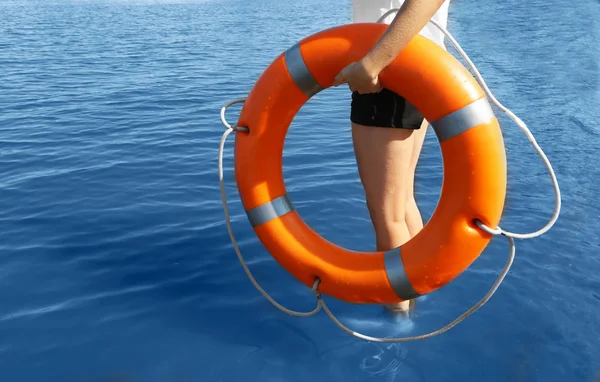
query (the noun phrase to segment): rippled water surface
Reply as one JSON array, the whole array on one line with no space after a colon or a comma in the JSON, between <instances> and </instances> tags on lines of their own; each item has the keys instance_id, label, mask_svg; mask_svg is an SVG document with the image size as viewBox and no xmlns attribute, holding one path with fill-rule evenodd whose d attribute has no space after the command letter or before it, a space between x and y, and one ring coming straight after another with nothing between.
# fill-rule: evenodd
<instances>
[{"instance_id":1,"label":"rippled water surface","mask_svg":"<svg viewBox=\"0 0 600 382\"><path fill-rule=\"evenodd\" d=\"M257 1L140 0L134 1L0 0L0 359L1 381L85 382L120 376L136 382L206 381L591 381L600 376L600 238L600 205L598 201L600 129L600 4L596 1L456 1L451 4L449 28L479 68L497 98L527 122L554 165L563 193L563 210L557 225L541 238L518 242L517 258L509 276L488 304L453 330L427 341L398 344L367 343L339 331L323 313L310 318L292 318L274 309L250 284L237 260L224 223L217 174L217 149L222 130L218 111L227 100L245 96L266 66L281 52L306 35L350 21L349 0ZM327 90L309 101L293 121L284 150L284 173L288 192L304 219L324 237L347 248L373 250L374 241L354 160L348 122L349 92L343 88ZM413 320L397 322L378 307L353 305L327 299L339 318L356 330L382 336L421 334L439 327L458 316L486 292L506 259L508 246L496 238L473 266L450 285L420 300ZM520 130L501 114L509 165L509 188L502 226L520 232L537 230L552 215L553 195L547 172ZM314 303L310 291L285 272L256 239L241 206L232 174L232 138L225 157L227 188L235 233L256 277L275 298L293 309L311 309ZM417 198L426 219L434 212L442 180L441 157L435 135L429 131L417 174ZM234 119L240 107L232 107L229 118Z\"/></svg>"}]
</instances>

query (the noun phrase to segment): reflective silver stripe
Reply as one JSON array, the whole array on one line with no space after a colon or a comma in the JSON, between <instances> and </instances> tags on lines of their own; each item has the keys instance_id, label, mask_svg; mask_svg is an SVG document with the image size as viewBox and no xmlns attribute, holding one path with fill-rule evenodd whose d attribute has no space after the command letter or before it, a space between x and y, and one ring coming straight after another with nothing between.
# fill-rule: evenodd
<instances>
[{"instance_id":1,"label":"reflective silver stripe","mask_svg":"<svg viewBox=\"0 0 600 382\"><path fill-rule=\"evenodd\" d=\"M256 207L247 211L246 212L249 220L252 226L255 227L284 215L294 210L294 209L287 195L282 196L277 198L262 205Z\"/></svg>"},{"instance_id":2,"label":"reflective silver stripe","mask_svg":"<svg viewBox=\"0 0 600 382\"><path fill-rule=\"evenodd\" d=\"M284 54L284 58L289 72L296 84L302 92L306 94L309 98L321 91L324 88L318 83L310 72L303 59L301 52L299 42L286 51Z\"/></svg>"},{"instance_id":3,"label":"reflective silver stripe","mask_svg":"<svg viewBox=\"0 0 600 382\"><path fill-rule=\"evenodd\" d=\"M486 97L484 97L434 122L430 122L440 142L447 140L464 132L480 124L488 121L495 117L495 115Z\"/></svg>"},{"instance_id":4,"label":"reflective silver stripe","mask_svg":"<svg viewBox=\"0 0 600 382\"><path fill-rule=\"evenodd\" d=\"M385 270L389 281L397 296L404 300L413 299L420 296L414 289L407 276L403 263L400 251L400 247L392 250L385 252L384 257Z\"/></svg>"}]
</instances>

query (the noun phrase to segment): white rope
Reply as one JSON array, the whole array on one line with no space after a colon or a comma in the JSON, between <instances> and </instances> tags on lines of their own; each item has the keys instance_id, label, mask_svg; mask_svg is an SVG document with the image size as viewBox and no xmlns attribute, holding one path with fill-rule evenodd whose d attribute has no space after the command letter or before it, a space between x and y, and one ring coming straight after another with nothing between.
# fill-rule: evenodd
<instances>
[{"instance_id":1,"label":"white rope","mask_svg":"<svg viewBox=\"0 0 600 382\"><path fill-rule=\"evenodd\" d=\"M527 125L509 109L499 102L492 93L479 71L465 52L460 45L448 31L434 20L428 21L438 28L448 39L462 57L468 64L490 100L511 119L517 124L519 128L523 131L534 148L543 161L550 175L555 196L555 208L552 216L545 226L534 232L528 233L514 233L498 228L503 235L519 239L530 239L540 236L548 231L555 223L559 216L561 208L561 194L557 178L550 162L543 150L541 149ZM391 14L400 10L398 9L392 9L385 13L377 22L380 23ZM497 230L487 227L488 234ZM483 228L482 223L479 227Z\"/></svg>"},{"instance_id":2,"label":"white rope","mask_svg":"<svg viewBox=\"0 0 600 382\"><path fill-rule=\"evenodd\" d=\"M524 132L540 157L544 162L551 176L555 193L556 207L552 218L543 228L535 232L522 234L509 232L499 228L491 228L477 220L477 225L483 230L493 235L502 235L506 237L510 247L508 259L497 279L483 298L453 321L441 328L426 334L396 338L383 338L373 337L356 332L347 327L337 319L327 306L318 290L320 279L316 279L313 285L312 290L317 299L318 305L312 312L298 312L285 308L274 300L267 292L263 290L253 276L241 254L232 230L230 217L227 204L223 176L223 158L225 141L232 131L248 131L248 127L232 126L225 120L225 111L232 104L245 102L244 98L237 99L229 102L221 109L221 120L226 129L221 139L218 156L219 178L226 223L230 237L239 260L247 276L255 287L270 303L283 312L295 316L305 317L314 315L323 309L329 318L341 329L345 332L363 340L378 342L402 342L426 339L444 333L460 323L488 302L497 290L508 273L516 255L515 238L525 239L537 237L548 231L554 224L559 216L561 205L560 189L552 166L525 123L495 98L475 66L460 46L448 31L431 19L432 23L444 33L471 68L491 101L510 117ZM399 10L398 9L388 11L379 22L392 13Z\"/></svg>"},{"instance_id":3,"label":"white rope","mask_svg":"<svg viewBox=\"0 0 600 382\"><path fill-rule=\"evenodd\" d=\"M389 342L404 342L427 339L443 333L453 328L483 306L493 296L508 273L515 257L516 249L515 243L513 238L507 236L510 247L509 257L499 276L484 297L470 308L453 321L441 328L426 334L405 337L389 338L385 338L373 337L356 332L347 327L338 320L328 308L321 298L319 299L324 311L335 324L345 332L363 340L386 343Z\"/></svg>"},{"instance_id":4,"label":"white rope","mask_svg":"<svg viewBox=\"0 0 600 382\"><path fill-rule=\"evenodd\" d=\"M220 142L218 162L220 187L227 228L236 253L241 264L247 276L255 287L270 303L283 312L295 316L306 317L311 316L319 312L321 308L321 304L317 304L317 306L312 312L299 312L288 309L278 303L265 291L262 288L254 278L245 261L241 253L233 233L230 216L227 205L223 174L223 161L224 145L227 138L231 132L236 131L231 127L227 128L222 137ZM317 283L315 282L313 289L316 291ZM222 114L224 117L224 110L222 110Z\"/></svg>"},{"instance_id":5,"label":"white rope","mask_svg":"<svg viewBox=\"0 0 600 382\"><path fill-rule=\"evenodd\" d=\"M359 338L369 341L378 342L404 342L425 339L444 333L458 324L484 305L492 296L496 291L508 273L515 257L516 249L514 239L507 237L510 245L510 251L508 260L497 279L484 297L472 307L452 322L439 329L426 334L414 336L397 338L381 338L368 336L354 331L350 329L340 322L329 309L318 291L320 280L316 279L312 287L313 292L317 298L318 305L313 311L304 313L291 310L282 306L278 303L265 291L260 286L253 276L240 252L239 247L233 233L230 217L227 206L226 196L223 177L223 165L224 145L227 138L235 129L235 127L226 128L221 140L218 154L219 178L226 223L228 231L238 258L247 276L258 291L272 304L277 308L283 312L295 316L306 317L311 316L319 312L322 308L330 319L341 329L347 333Z\"/></svg>"},{"instance_id":6,"label":"white rope","mask_svg":"<svg viewBox=\"0 0 600 382\"><path fill-rule=\"evenodd\" d=\"M459 44L448 31L433 20L429 21L442 31L469 65L491 101L510 118L517 124L519 128L523 131L534 148L543 161L550 175L555 196L555 208L552 217L545 226L535 232L527 233L515 233L502 230L503 235L519 239L530 239L540 236L548 231L555 223L559 216L561 208L561 194L557 178L550 162L543 150L541 149L527 125L509 109L500 103L494 96L481 75L475 66Z\"/></svg>"}]
</instances>

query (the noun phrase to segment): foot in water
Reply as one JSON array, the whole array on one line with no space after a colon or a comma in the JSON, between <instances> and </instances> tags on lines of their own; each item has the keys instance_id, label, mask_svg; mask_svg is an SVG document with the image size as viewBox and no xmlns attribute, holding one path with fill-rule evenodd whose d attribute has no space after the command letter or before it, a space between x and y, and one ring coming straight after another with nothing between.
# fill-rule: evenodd
<instances>
[{"instance_id":1,"label":"foot in water","mask_svg":"<svg viewBox=\"0 0 600 382\"><path fill-rule=\"evenodd\" d=\"M399 316L407 317L412 316L416 303L415 298L410 300L404 301L398 303L388 304L384 304L385 308L393 314Z\"/></svg>"}]
</instances>

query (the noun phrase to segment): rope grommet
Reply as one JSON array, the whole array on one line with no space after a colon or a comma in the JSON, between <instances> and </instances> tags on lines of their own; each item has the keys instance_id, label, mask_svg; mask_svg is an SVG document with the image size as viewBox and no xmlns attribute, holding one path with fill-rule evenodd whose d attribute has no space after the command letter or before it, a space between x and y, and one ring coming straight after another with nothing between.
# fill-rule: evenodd
<instances>
[{"instance_id":1,"label":"rope grommet","mask_svg":"<svg viewBox=\"0 0 600 382\"><path fill-rule=\"evenodd\" d=\"M478 219L475 219L475 222L478 227L487 233L493 235L499 235L503 234L503 230L499 227L495 229L490 228Z\"/></svg>"},{"instance_id":2,"label":"rope grommet","mask_svg":"<svg viewBox=\"0 0 600 382\"><path fill-rule=\"evenodd\" d=\"M319 299L321 298L321 294L318 290L318 288L320 284L321 280L317 276L313 284L312 289L313 295L314 293L318 300Z\"/></svg>"},{"instance_id":3,"label":"rope grommet","mask_svg":"<svg viewBox=\"0 0 600 382\"><path fill-rule=\"evenodd\" d=\"M236 126L238 125L231 127L231 131L232 130L236 132L249 132L249 131L248 127L242 126Z\"/></svg>"},{"instance_id":4,"label":"rope grommet","mask_svg":"<svg viewBox=\"0 0 600 382\"><path fill-rule=\"evenodd\" d=\"M225 115L226 110L231 106L238 103L244 103L246 100L246 98L239 98L228 102L221 108L220 116L222 124L228 129L229 129L236 132L247 132L249 131L248 127L235 125L235 126L230 125L226 120Z\"/></svg>"}]
</instances>

